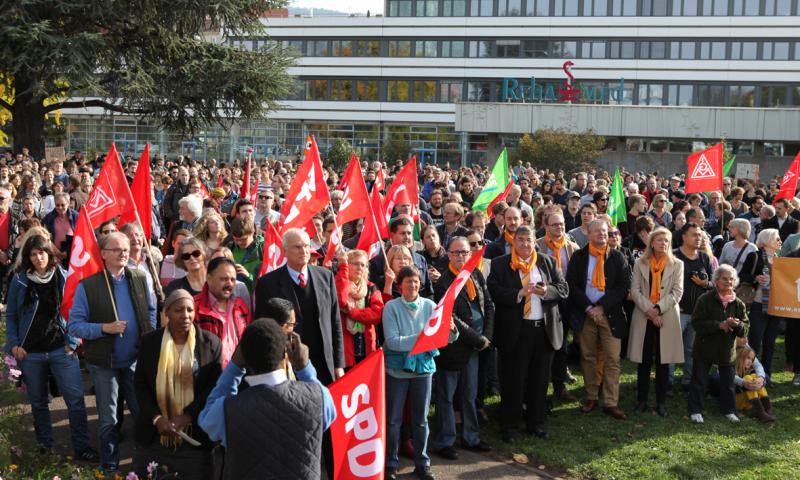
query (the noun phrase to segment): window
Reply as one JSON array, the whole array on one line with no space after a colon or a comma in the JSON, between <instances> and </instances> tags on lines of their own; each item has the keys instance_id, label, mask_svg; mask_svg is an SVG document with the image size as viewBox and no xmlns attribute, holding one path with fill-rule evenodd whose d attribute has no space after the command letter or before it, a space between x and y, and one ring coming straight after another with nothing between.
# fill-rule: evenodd
<instances>
[{"instance_id":1,"label":"window","mask_svg":"<svg viewBox=\"0 0 800 480\"><path fill-rule=\"evenodd\" d=\"M520 16L522 13L522 0L499 0L499 7L498 16Z\"/></svg>"},{"instance_id":2,"label":"window","mask_svg":"<svg viewBox=\"0 0 800 480\"><path fill-rule=\"evenodd\" d=\"M345 101L349 101L353 100L353 85L354 81L352 80L334 79L336 80L332 80L331 99L334 100Z\"/></svg>"},{"instance_id":3,"label":"window","mask_svg":"<svg viewBox=\"0 0 800 480\"><path fill-rule=\"evenodd\" d=\"M623 41L621 42L611 42L610 47L610 58L615 59L635 59L635 42L629 41Z\"/></svg>"},{"instance_id":4,"label":"window","mask_svg":"<svg viewBox=\"0 0 800 480\"><path fill-rule=\"evenodd\" d=\"M411 0L390 0L389 5L389 10L388 15L394 17L407 17L411 16Z\"/></svg>"},{"instance_id":5,"label":"window","mask_svg":"<svg viewBox=\"0 0 800 480\"><path fill-rule=\"evenodd\" d=\"M527 58L546 58L550 56L549 42L545 40L523 40L523 56Z\"/></svg>"},{"instance_id":6,"label":"window","mask_svg":"<svg viewBox=\"0 0 800 480\"><path fill-rule=\"evenodd\" d=\"M469 41L469 56L473 58L482 57L491 57L491 41L486 40L484 41Z\"/></svg>"},{"instance_id":7,"label":"window","mask_svg":"<svg viewBox=\"0 0 800 480\"><path fill-rule=\"evenodd\" d=\"M329 53L329 48L327 40L308 40L306 48L306 56L313 57L327 57Z\"/></svg>"},{"instance_id":8,"label":"window","mask_svg":"<svg viewBox=\"0 0 800 480\"><path fill-rule=\"evenodd\" d=\"M765 60L789 60L789 42L763 42L763 54L762 58Z\"/></svg>"},{"instance_id":9,"label":"window","mask_svg":"<svg viewBox=\"0 0 800 480\"><path fill-rule=\"evenodd\" d=\"M703 16L728 16L728 0L703 0Z\"/></svg>"},{"instance_id":10,"label":"window","mask_svg":"<svg viewBox=\"0 0 800 480\"><path fill-rule=\"evenodd\" d=\"M459 81L440 81L440 102L447 103L454 103L462 100L463 86L463 82Z\"/></svg>"},{"instance_id":11,"label":"window","mask_svg":"<svg viewBox=\"0 0 800 480\"><path fill-rule=\"evenodd\" d=\"M608 0L584 0L583 7L583 16L587 16L602 17L608 15L607 8L608 10Z\"/></svg>"},{"instance_id":12,"label":"window","mask_svg":"<svg viewBox=\"0 0 800 480\"><path fill-rule=\"evenodd\" d=\"M725 106L725 97L726 87L721 85L698 85L696 88L697 99L696 100L696 105L701 106Z\"/></svg>"},{"instance_id":13,"label":"window","mask_svg":"<svg viewBox=\"0 0 800 480\"><path fill-rule=\"evenodd\" d=\"M283 47L291 52L288 52L293 55L301 55L303 50L303 40L283 40Z\"/></svg>"},{"instance_id":14,"label":"window","mask_svg":"<svg viewBox=\"0 0 800 480\"><path fill-rule=\"evenodd\" d=\"M360 56L364 57L369 56L380 56L380 40L358 40L356 43L356 56Z\"/></svg>"},{"instance_id":15,"label":"window","mask_svg":"<svg viewBox=\"0 0 800 480\"><path fill-rule=\"evenodd\" d=\"M327 85L327 80L319 80L313 79L308 81L308 86L306 98L308 100L328 100Z\"/></svg>"},{"instance_id":16,"label":"window","mask_svg":"<svg viewBox=\"0 0 800 480\"><path fill-rule=\"evenodd\" d=\"M358 80L356 86L356 99L360 101L370 101L374 102L379 100L378 91L378 84L377 80Z\"/></svg>"},{"instance_id":17,"label":"window","mask_svg":"<svg viewBox=\"0 0 800 480\"><path fill-rule=\"evenodd\" d=\"M760 0L734 0L733 7L733 16L759 16L759 4Z\"/></svg>"},{"instance_id":18,"label":"window","mask_svg":"<svg viewBox=\"0 0 800 480\"><path fill-rule=\"evenodd\" d=\"M442 41L442 49L441 56L448 58L459 58L464 57L465 53L465 41Z\"/></svg>"},{"instance_id":19,"label":"window","mask_svg":"<svg viewBox=\"0 0 800 480\"><path fill-rule=\"evenodd\" d=\"M490 99L490 95L492 83L488 82L468 82L467 101L474 102L488 102Z\"/></svg>"},{"instance_id":20,"label":"window","mask_svg":"<svg viewBox=\"0 0 800 480\"><path fill-rule=\"evenodd\" d=\"M443 0L443 16L449 17L450 16L466 16L466 0Z\"/></svg>"},{"instance_id":21,"label":"window","mask_svg":"<svg viewBox=\"0 0 800 480\"><path fill-rule=\"evenodd\" d=\"M726 57L726 42L700 42L700 59L707 60L724 60Z\"/></svg>"},{"instance_id":22,"label":"window","mask_svg":"<svg viewBox=\"0 0 800 480\"><path fill-rule=\"evenodd\" d=\"M780 86L761 86L761 98L760 107L780 107L788 105L788 90L786 86L778 85Z\"/></svg>"},{"instance_id":23,"label":"window","mask_svg":"<svg viewBox=\"0 0 800 480\"><path fill-rule=\"evenodd\" d=\"M578 0L554 0L554 16L578 16Z\"/></svg>"},{"instance_id":24,"label":"window","mask_svg":"<svg viewBox=\"0 0 800 480\"><path fill-rule=\"evenodd\" d=\"M796 42L794 45L794 60L800 60L800 42Z\"/></svg>"},{"instance_id":25,"label":"window","mask_svg":"<svg viewBox=\"0 0 800 480\"><path fill-rule=\"evenodd\" d=\"M526 5L526 16L550 16L550 0L527 0Z\"/></svg>"},{"instance_id":26,"label":"window","mask_svg":"<svg viewBox=\"0 0 800 480\"><path fill-rule=\"evenodd\" d=\"M471 16L475 17L480 16L493 16L493 8L494 0L471 0Z\"/></svg>"},{"instance_id":27,"label":"window","mask_svg":"<svg viewBox=\"0 0 800 480\"><path fill-rule=\"evenodd\" d=\"M521 40L496 40L497 50L497 57L502 58L518 58L520 55L520 50Z\"/></svg>"},{"instance_id":28,"label":"window","mask_svg":"<svg viewBox=\"0 0 800 480\"><path fill-rule=\"evenodd\" d=\"M436 102L436 81L432 80L424 80L426 81L414 80L414 102Z\"/></svg>"},{"instance_id":29,"label":"window","mask_svg":"<svg viewBox=\"0 0 800 480\"><path fill-rule=\"evenodd\" d=\"M671 42L670 47L670 59L679 59L690 60L695 58L695 42Z\"/></svg>"},{"instance_id":30,"label":"window","mask_svg":"<svg viewBox=\"0 0 800 480\"><path fill-rule=\"evenodd\" d=\"M424 41L415 41L415 57L437 57L437 41L429 40Z\"/></svg>"},{"instance_id":31,"label":"window","mask_svg":"<svg viewBox=\"0 0 800 480\"><path fill-rule=\"evenodd\" d=\"M407 40L389 40L389 57L411 57L411 41Z\"/></svg>"},{"instance_id":32,"label":"window","mask_svg":"<svg viewBox=\"0 0 800 480\"><path fill-rule=\"evenodd\" d=\"M642 7L642 16L667 16L667 0L643 0Z\"/></svg>"},{"instance_id":33,"label":"window","mask_svg":"<svg viewBox=\"0 0 800 480\"><path fill-rule=\"evenodd\" d=\"M351 40L333 40L332 45L333 57L349 57L353 55L352 42Z\"/></svg>"},{"instance_id":34,"label":"window","mask_svg":"<svg viewBox=\"0 0 800 480\"><path fill-rule=\"evenodd\" d=\"M640 55L642 59L666 59L666 42L642 42Z\"/></svg>"},{"instance_id":35,"label":"window","mask_svg":"<svg viewBox=\"0 0 800 480\"><path fill-rule=\"evenodd\" d=\"M387 100L391 102L407 102L410 98L410 81L404 80L388 80L388 91Z\"/></svg>"},{"instance_id":36,"label":"window","mask_svg":"<svg viewBox=\"0 0 800 480\"><path fill-rule=\"evenodd\" d=\"M765 16L787 16L791 15L791 0L765 0Z\"/></svg>"},{"instance_id":37,"label":"window","mask_svg":"<svg viewBox=\"0 0 800 480\"><path fill-rule=\"evenodd\" d=\"M731 51L730 60L757 60L757 42L731 42Z\"/></svg>"},{"instance_id":38,"label":"window","mask_svg":"<svg viewBox=\"0 0 800 480\"><path fill-rule=\"evenodd\" d=\"M735 85L730 87L730 106L749 107L755 107L755 98L756 86L741 86Z\"/></svg>"},{"instance_id":39,"label":"window","mask_svg":"<svg viewBox=\"0 0 800 480\"><path fill-rule=\"evenodd\" d=\"M558 42L553 42L553 58L577 58L577 41L560 41Z\"/></svg>"},{"instance_id":40,"label":"window","mask_svg":"<svg viewBox=\"0 0 800 480\"><path fill-rule=\"evenodd\" d=\"M605 42L601 41L596 41L592 42L588 41L584 41L581 45L581 58L585 58L600 59L605 58Z\"/></svg>"},{"instance_id":41,"label":"window","mask_svg":"<svg viewBox=\"0 0 800 480\"><path fill-rule=\"evenodd\" d=\"M672 16L698 16L698 0L673 0L673 9Z\"/></svg>"},{"instance_id":42,"label":"window","mask_svg":"<svg viewBox=\"0 0 800 480\"><path fill-rule=\"evenodd\" d=\"M438 0L416 0L416 9L415 14L417 17L434 16L438 16Z\"/></svg>"},{"instance_id":43,"label":"window","mask_svg":"<svg viewBox=\"0 0 800 480\"><path fill-rule=\"evenodd\" d=\"M612 16L636 16L637 8L637 0L612 0Z\"/></svg>"}]
</instances>

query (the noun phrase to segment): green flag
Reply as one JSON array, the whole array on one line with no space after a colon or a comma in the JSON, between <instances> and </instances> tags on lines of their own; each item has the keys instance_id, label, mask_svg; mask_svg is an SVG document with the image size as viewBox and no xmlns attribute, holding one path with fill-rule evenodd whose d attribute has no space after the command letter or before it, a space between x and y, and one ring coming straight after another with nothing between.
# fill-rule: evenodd
<instances>
[{"instance_id":1,"label":"green flag","mask_svg":"<svg viewBox=\"0 0 800 480\"><path fill-rule=\"evenodd\" d=\"M506 148L504 147L493 168L490 176L485 185L478 196L475 200L472 207L472 211L485 211L492 201L505 190L509 182L509 177L507 153Z\"/></svg>"},{"instance_id":2,"label":"green flag","mask_svg":"<svg viewBox=\"0 0 800 480\"><path fill-rule=\"evenodd\" d=\"M736 157L735 155L730 158L730 160L723 165L723 176L727 176L733 165L733 164Z\"/></svg>"},{"instance_id":3,"label":"green flag","mask_svg":"<svg viewBox=\"0 0 800 480\"><path fill-rule=\"evenodd\" d=\"M609 197L607 212L615 226L619 223L627 221L627 211L622 181L620 174L619 167L617 167Z\"/></svg>"}]
</instances>

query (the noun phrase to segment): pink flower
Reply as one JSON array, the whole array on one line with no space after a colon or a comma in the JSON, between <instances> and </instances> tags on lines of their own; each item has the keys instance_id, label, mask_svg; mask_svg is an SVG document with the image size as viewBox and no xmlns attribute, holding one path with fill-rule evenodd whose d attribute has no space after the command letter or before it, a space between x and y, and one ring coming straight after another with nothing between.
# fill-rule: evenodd
<instances>
[{"instance_id":1,"label":"pink flower","mask_svg":"<svg viewBox=\"0 0 800 480\"><path fill-rule=\"evenodd\" d=\"M147 469L148 474L152 475L156 470L158 467L158 463L153 461L148 464Z\"/></svg>"},{"instance_id":2,"label":"pink flower","mask_svg":"<svg viewBox=\"0 0 800 480\"><path fill-rule=\"evenodd\" d=\"M139 480L139 478L135 472L131 471L126 475L125 480Z\"/></svg>"}]
</instances>

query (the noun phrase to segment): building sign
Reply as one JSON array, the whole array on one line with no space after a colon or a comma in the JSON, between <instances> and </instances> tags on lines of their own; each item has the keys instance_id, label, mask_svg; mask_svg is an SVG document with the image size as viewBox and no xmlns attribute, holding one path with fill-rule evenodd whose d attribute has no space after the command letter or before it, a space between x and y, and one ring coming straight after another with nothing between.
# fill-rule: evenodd
<instances>
[{"instance_id":1,"label":"building sign","mask_svg":"<svg viewBox=\"0 0 800 480\"><path fill-rule=\"evenodd\" d=\"M537 83L536 78L532 76L529 81L522 81L512 78L503 78L502 101L507 102L529 102L534 103L549 102L603 104L614 102L624 104L625 85L624 78L620 78L618 87L610 84L594 85L576 83L571 69L575 64L571 61L567 61L561 66L567 78L560 85L552 82Z\"/></svg>"}]
</instances>

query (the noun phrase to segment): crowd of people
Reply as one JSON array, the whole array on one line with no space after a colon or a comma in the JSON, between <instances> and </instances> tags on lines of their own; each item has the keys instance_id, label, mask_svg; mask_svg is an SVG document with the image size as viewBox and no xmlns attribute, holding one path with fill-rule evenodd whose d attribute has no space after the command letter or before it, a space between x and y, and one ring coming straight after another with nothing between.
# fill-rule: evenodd
<instances>
[{"instance_id":1,"label":"crowd of people","mask_svg":"<svg viewBox=\"0 0 800 480\"><path fill-rule=\"evenodd\" d=\"M201 164L185 158L152 160L153 216L151 239L137 223L104 222L96 231L105 270L80 281L67 320L60 312L77 215L105 161L76 152L65 162L33 158L26 152L0 159L0 274L6 319L6 351L20 366L34 418L36 440L45 453L54 447L48 399L54 384L67 405L74 459L99 463L106 474L119 472L121 430L126 406L135 425L134 472L144 472L153 460L186 478L266 478L274 470L289 478L317 478L334 472L329 427L337 415L328 386L380 347L385 353L386 439L385 478L396 478L400 453L412 457L418 478L432 479L430 452L448 462L459 458L458 448L485 452L493 449L480 435L487 420L486 398L500 394L498 417L504 443L524 435L547 441L547 415L555 402L580 402L567 386L577 381L570 368L582 370L585 394L576 416L598 410L620 421L629 417L622 405L667 417L669 399L685 391L691 422L702 423L706 398L717 398L721 414L734 423L748 410L763 423L776 421L767 393L778 366L774 355L777 336L785 335L786 368L794 370L793 386L800 386L800 321L773 316L768 310L772 261L778 256L800 256L800 199L777 199L778 183L725 178L722 191L685 194L681 176L623 172L627 220L614 224L608 214L611 179L607 171L552 172L519 163L510 169L515 185L488 212L472 207L491 170L481 165L457 168L425 164L418 172L419 204L399 203L393 211L384 252L374 257L356 247L364 220L342 224L334 259L323 265L343 195L338 189L340 171L325 169L332 203L314 218L315 231L291 228L281 235L286 264L260 277L267 224L281 224L281 205L300 162L256 161L249 177L258 190L256 205L242 195L243 162ZM409 356L429 316L472 254L485 252L454 303L447 347ZM389 185L403 163L361 162L368 191L380 177ZM637 398L619 399L621 361L637 363ZM96 395L98 446L91 446L84 396ZM123 162L129 184L137 172L137 160ZM655 404L649 402L651 370L655 369ZM92 392L84 391L84 371L91 378ZM436 405L431 430L428 420L430 404Z\"/></svg>"}]
</instances>

